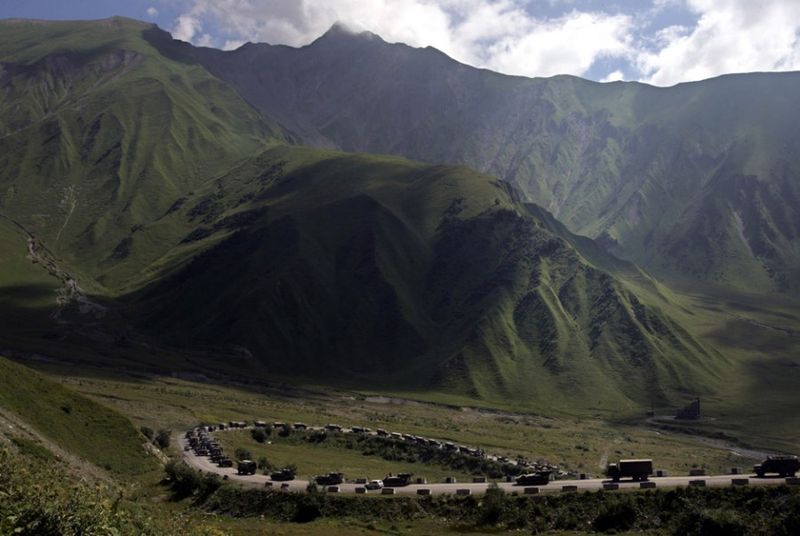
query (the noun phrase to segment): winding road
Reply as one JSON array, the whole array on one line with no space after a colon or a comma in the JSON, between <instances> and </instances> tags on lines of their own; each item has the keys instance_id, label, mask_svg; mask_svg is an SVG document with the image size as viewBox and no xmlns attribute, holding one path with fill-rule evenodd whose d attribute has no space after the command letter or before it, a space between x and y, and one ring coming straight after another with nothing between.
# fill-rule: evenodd
<instances>
[{"instance_id":1,"label":"winding road","mask_svg":"<svg viewBox=\"0 0 800 536\"><path fill-rule=\"evenodd\" d=\"M790 479L774 477L761 478L745 475L715 475L711 476L677 476L653 477L646 483L626 481L616 482L617 490L637 490L645 487L663 489L692 486L719 487L726 487L734 485L757 485L762 486L786 484L800 484L800 479ZM183 450L183 459L189 466L207 473L214 473L236 482L255 487L271 487L296 492L305 492L310 481L298 479L286 482L273 482L268 475L238 475L236 468L220 468L207 457L197 455L191 450ZM339 493L355 494L357 488L361 488L360 493L374 494L391 493L398 495L484 494L491 483L439 483L417 484L393 488L394 492L384 492L380 490L363 491L364 485L348 482L335 487ZM506 492L531 493L557 493L573 491L596 491L604 489L612 481L601 479L587 479L585 480L557 480L541 486L519 486L512 482L497 482L498 487ZM180 443L182 450L188 443L182 437Z\"/></svg>"}]
</instances>

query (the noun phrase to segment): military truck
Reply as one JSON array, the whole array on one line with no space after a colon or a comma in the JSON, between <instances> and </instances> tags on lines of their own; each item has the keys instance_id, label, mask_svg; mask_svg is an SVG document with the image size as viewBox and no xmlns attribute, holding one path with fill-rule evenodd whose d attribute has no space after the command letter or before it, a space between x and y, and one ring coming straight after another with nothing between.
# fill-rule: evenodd
<instances>
[{"instance_id":1,"label":"military truck","mask_svg":"<svg viewBox=\"0 0 800 536\"><path fill-rule=\"evenodd\" d=\"M257 465L255 461L249 460L243 460L238 463L237 470L238 475L254 475L257 469Z\"/></svg>"},{"instance_id":2,"label":"military truck","mask_svg":"<svg viewBox=\"0 0 800 536\"><path fill-rule=\"evenodd\" d=\"M536 471L536 472L519 475L515 480L515 485L527 486L538 485L546 485L552 480L552 473L549 471Z\"/></svg>"},{"instance_id":3,"label":"military truck","mask_svg":"<svg viewBox=\"0 0 800 536\"><path fill-rule=\"evenodd\" d=\"M383 485L386 487L400 487L410 485L412 481L413 473L400 473L396 475L387 475L383 480Z\"/></svg>"},{"instance_id":4,"label":"military truck","mask_svg":"<svg viewBox=\"0 0 800 536\"><path fill-rule=\"evenodd\" d=\"M630 478L634 481L645 481L653 472L653 464L652 459L625 459L618 462L609 464L607 468L607 476L616 482L623 478Z\"/></svg>"},{"instance_id":5,"label":"military truck","mask_svg":"<svg viewBox=\"0 0 800 536\"><path fill-rule=\"evenodd\" d=\"M767 474L776 474L782 477L794 477L797 472L800 471L800 459L796 456L768 456L767 459L760 464L754 465L753 470L759 478L763 478Z\"/></svg>"},{"instance_id":6,"label":"military truck","mask_svg":"<svg viewBox=\"0 0 800 536\"><path fill-rule=\"evenodd\" d=\"M233 467L233 461L230 459L226 457L221 457L217 462L218 467L223 468L229 468Z\"/></svg>"},{"instance_id":7,"label":"military truck","mask_svg":"<svg viewBox=\"0 0 800 536\"><path fill-rule=\"evenodd\" d=\"M338 485L344 482L344 477L343 473L335 473L333 472L326 475L321 475L314 477L314 481L321 486L329 486Z\"/></svg>"},{"instance_id":8,"label":"military truck","mask_svg":"<svg viewBox=\"0 0 800 536\"><path fill-rule=\"evenodd\" d=\"M273 472L270 476L273 481L290 481L295 479L295 471L290 468L285 468L278 471Z\"/></svg>"}]
</instances>

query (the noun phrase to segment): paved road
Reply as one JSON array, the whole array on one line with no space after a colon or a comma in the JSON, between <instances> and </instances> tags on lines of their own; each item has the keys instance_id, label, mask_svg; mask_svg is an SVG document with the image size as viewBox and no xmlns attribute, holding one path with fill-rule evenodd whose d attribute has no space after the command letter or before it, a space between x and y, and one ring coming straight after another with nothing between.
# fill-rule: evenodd
<instances>
[{"instance_id":1,"label":"paved road","mask_svg":"<svg viewBox=\"0 0 800 536\"><path fill-rule=\"evenodd\" d=\"M269 476L260 474L244 476L238 475L235 468L220 468L206 457L195 455L193 451L184 451L184 460L191 466L204 472L216 473L222 476L227 475L230 480L257 487L264 487L268 485L278 488L285 484L288 491L304 491L309 482L305 480L295 480L287 482L273 482ZM786 483L785 478L757 478L746 475L717 475L713 476L682 476L654 477L649 480L659 489L689 486L691 481L704 481L706 487L730 487L735 479L747 479L749 485L778 485ZM458 490L470 490L470 494L484 494L490 484L486 483L458 483L454 484L436 483L428 484L417 484L396 488L394 493L398 495L417 495L419 489L428 489L433 495L448 494L456 494ZM611 481L599 479L590 479L586 480L557 480L543 486L530 486L538 488L538 493L550 493L563 492L565 486L574 486L577 491L598 491ZM499 487L506 491L524 493L526 487L500 481ZM364 485L345 483L338 486L341 493L356 493L355 489ZM640 489L641 482L620 481L618 485L620 490L629 489ZM381 494L379 490L366 492L372 494ZM181 438L180 443L183 448L185 439Z\"/></svg>"}]
</instances>

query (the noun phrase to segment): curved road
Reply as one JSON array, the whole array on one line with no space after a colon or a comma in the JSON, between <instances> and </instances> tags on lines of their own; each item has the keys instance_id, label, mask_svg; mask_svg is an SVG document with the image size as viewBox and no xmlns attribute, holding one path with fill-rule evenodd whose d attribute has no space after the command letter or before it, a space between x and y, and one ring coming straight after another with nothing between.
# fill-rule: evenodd
<instances>
[{"instance_id":1,"label":"curved road","mask_svg":"<svg viewBox=\"0 0 800 536\"><path fill-rule=\"evenodd\" d=\"M308 480L295 480L287 482L273 482L269 476L261 474L249 475L238 475L236 468L221 468L204 456L196 456L192 450L183 450L183 459L189 465L201 471L226 476L230 480L257 487L271 486L278 489L282 487L290 491L305 492ZM734 480L746 480L748 485L778 485L788 483L786 478L758 478L746 475L716 475L714 476L683 476L651 477L649 485L660 489L690 486L692 481L704 481L706 487L725 487L733 485ZM521 486L508 482L498 482L498 486L506 492L524 493L527 488L537 488L537 493L550 493L568 491L595 491L603 489L610 481L601 479L589 479L585 480L557 480L541 486ZM420 489L430 490L432 495L456 494L458 490L469 490L469 494L482 494L488 489L489 483L468 483L451 484L441 483L415 484L394 488L394 495L417 495ZM356 494L356 489L364 484L344 483L338 486L340 493ZM641 482L621 481L617 484L620 490L641 489ZM365 492L371 494L382 494L381 489ZM182 437L180 443L182 449L188 442ZM565 488L574 485L573 489Z\"/></svg>"}]
</instances>

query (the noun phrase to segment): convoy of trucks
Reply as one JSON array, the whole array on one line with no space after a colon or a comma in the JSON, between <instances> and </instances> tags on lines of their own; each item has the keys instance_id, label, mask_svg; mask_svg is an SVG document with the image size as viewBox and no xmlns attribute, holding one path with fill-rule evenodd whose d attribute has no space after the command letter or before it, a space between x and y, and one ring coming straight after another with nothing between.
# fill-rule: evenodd
<instances>
[{"instance_id":1,"label":"convoy of trucks","mask_svg":"<svg viewBox=\"0 0 800 536\"><path fill-rule=\"evenodd\" d=\"M209 433L228 428L243 428L248 425L242 421L232 421L214 426L200 426L186 432L185 437L187 444L184 450L193 450L197 456L207 456L220 467L232 468L234 462L223 454L221 446ZM615 483L628 478L635 482L647 481L654 472L652 459L622 459L607 465L606 476ZM794 477L800 470L800 460L797 456L783 455L768 456L762 463L753 466L753 471L758 478L763 478L773 475L777 477ZM556 468L545 464L531 469L538 469L527 473L520 474L513 478L514 484L522 486L545 486L555 479ZM408 436L407 440L400 434L388 432L379 428L375 434L379 437L393 438L397 436L405 440L436 447L449 451L458 451L470 453L470 449L460 447L448 442L444 443L415 436ZM400 487L412 484L413 473L400 473L396 475L389 474L382 480L364 481L367 489L380 489L384 487ZM337 486L344 482L344 474L336 472L314 477L316 484L324 486ZM272 481L287 481L294 480L296 476L294 467L292 466L270 473ZM257 463L246 459L238 462L236 471L240 475L254 475L257 471ZM273 427L278 426L303 430L309 428L303 423L295 423L291 425L283 423L273 423ZM350 431L364 434L372 432L367 428L355 427ZM342 431L341 426L330 424L324 427L329 431ZM253 426L260 427L267 426L265 421L256 421ZM662 471L658 471L658 476L662 476Z\"/></svg>"}]
</instances>

